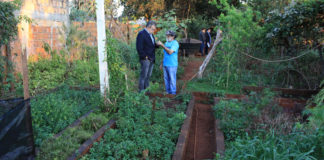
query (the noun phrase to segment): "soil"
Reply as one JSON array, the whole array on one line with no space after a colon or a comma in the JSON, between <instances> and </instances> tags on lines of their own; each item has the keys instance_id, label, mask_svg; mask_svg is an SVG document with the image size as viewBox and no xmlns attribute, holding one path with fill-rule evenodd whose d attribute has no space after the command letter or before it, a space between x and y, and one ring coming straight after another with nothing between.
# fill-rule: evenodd
<instances>
[{"instance_id":1,"label":"soil","mask_svg":"<svg viewBox=\"0 0 324 160\"><path fill-rule=\"evenodd\" d=\"M214 154L216 151L215 130L215 126L214 121L215 121L212 110L211 105L209 104L202 103L203 100L208 100L208 95L206 94L197 94L195 97L195 107L193 113L193 118L190 130L189 131L189 140L186 148L186 152L184 158L186 160L214 159Z\"/></svg>"},{"instance_id":2,"label":"soil","mask_svg":"<svg viewBox=\"0 0 324 160\"><path fill-rule=\"evenodd\" d=\"M203 159L213 159L216 151L215 136L215 129L213 112L210 104L203 103L208 101L208 93L198 93L193 93L195 100L195 104L193 114L191 127L189 131L189 139L188 143L186 147L186 152L183 159L187 160L198 159L196 160ZM196 59L188 62L185 68L185 72L183 76L180 80L187 82L196 74L199 68L203 61L203 59Z\"/></svg>"},{"instance_id":3,"label":"soil","mask_svg":"<svg viewBox=\"0 0 324 160\"><path fill-rule=\"evenodd\" d=\"M191 59L187 64L185 67L184 71L184 75L180 78L180 80L185 81L185 82L191 79L198 71L200 66L203 62L203 59L197 57L197 59L192 59L191 57Z\"/></svg>"}]
</instances>

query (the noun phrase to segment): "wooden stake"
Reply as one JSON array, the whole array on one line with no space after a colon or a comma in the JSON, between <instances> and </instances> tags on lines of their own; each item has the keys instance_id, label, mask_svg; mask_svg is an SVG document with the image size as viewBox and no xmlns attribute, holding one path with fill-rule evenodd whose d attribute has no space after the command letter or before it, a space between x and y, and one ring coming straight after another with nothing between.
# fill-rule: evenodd
<instances>
[{"instance_id":1,"label":"wooden stake","mask_svg":"<svg viewBox=\"0 0 324 160\"><path fill-rule=\"evenodd\" d=\"M27 52L25 47L21 56L22 58L22 68L23 80L24 94L24 98L25 100L30 98L29 89L29 85L28 72L27 57Z\"/></svg>"}]
</instances>

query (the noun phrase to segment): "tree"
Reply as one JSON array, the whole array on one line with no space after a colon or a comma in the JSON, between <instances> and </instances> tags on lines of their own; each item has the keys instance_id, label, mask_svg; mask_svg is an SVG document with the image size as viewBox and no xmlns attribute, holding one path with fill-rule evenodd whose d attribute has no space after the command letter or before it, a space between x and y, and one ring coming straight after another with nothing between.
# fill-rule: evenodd
<instances>
[{"instance_id":1,"label":"tree","mask_svg":"<svg viewBox=\"0 0 324 160\"><path fill-rule=\"evenodd\" d=\"M152 17L156 16L160 16L164 11L165 7L165 1L163 0L121 0L122 5L125 7L124 14L128 16L134 16L134 18L138 18L143 16L147 19L149 20L153 18Z\"/></svg>"},{"instance_id":2,"label":"tree","mask_svg":"<svg viewBox=\"0 0 324 160\"><path fill-rule=\"evenodd\" d=\"M269 14L268 13L274 10L279 10L277 11L283 12L285 7L289 4L290 4L291 0L242 0L245 2L255 10L258 11L265 17Z\"/></svg>"},{"instance_id":3,"label":"tree","mask_svg":"<svg viewBox=\"0 0 324 160\"><path fill-rule=\"evenodd\" d=\"M17 17L15 16L14 11L19 9L21 5L20 1L14 0L16 1L8 2L0 2L0 50L4 45L5 49L5 56L3 56L1 52L0 55L0 81L2 84L0 85L0 89L3 95L4 90L8 90L9 85L7 84L10 84L10 92L13 92L15 79L13 71L13 65L11 61L12 57L11 53L10 42L16 38L18 30L17 25L19 22L23 20L29 23L32 21L27 17L23 15L21 15Z\"/></svg>"},{"instance_id":4,"label":"tree","mask_svg":"<svg viewBox=\"0 0 324 160\"><path fill-rule=\"evenodd\" d=\"M319 56L321 67L321 79L324 79L324 59L322 53L322 49L324 38L324 30L323 26L324 22L324 1L311 0L307 1L305 0L301 0L285 8L283 12L276 10L270 13L265 21L265 25L268 31L267 37L269 41L270 46L279 46L283 49L280 50L282 56L283 55L295 56L301 52L311 49L317 50Z\"/></svg>"}]
</instances>

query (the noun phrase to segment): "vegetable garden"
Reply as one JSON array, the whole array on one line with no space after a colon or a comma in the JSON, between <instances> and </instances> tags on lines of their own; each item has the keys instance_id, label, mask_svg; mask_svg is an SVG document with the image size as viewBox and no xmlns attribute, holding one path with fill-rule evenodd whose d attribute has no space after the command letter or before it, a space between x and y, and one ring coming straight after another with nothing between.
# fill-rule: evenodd
<instances>
[{"instance_id":1,"label":"vegetable garden","mask_svg":"<svg viewBox=\"0 0 324 160\"><path fill-rule=\"evenodd\" d=\"M117 11L116 4L108 0L105 5L106 19L118 25L126 24L143 16L147 20L156 20L158 30L155 34L156 40L164 40L166 31L171 29L177 32L177 39L180 43L179 62L177 77L177 96L172 96L165 94L163 71L158 68L162 64L163 52L161 47L156 50L156 58L149 88L139 93L137 87L141 67L138 58L135 41L129 34L137 34L144 26L132 29L121 37L116 37L112 27L107 27L105 43L105 60L108 64L109 80L109 89L100 93L100 80L97 47L86 41L94 35L81 29L82 23L96 19L96 4L77 1L69 16L71 22L79 21L81 25L74 23L61 27L62 48L56 50L47 42L41 42L45 54L32 53L26 62L27 69L21 73L14 61L18 56L11 52L13 41L17 40L20 23L34 23L32 19L24 15L16 16L14 12L22 7L22 2L18 1L6 2L0 1L0 70L0 159L27 159L32 158L41 160L64 159L164 159L244 159L248 160L255 159L315 159L320 160L324 158L324 90L322 86L324 82L324 60L323 56L324 34L324 2L320 0L265 0L233 1L229 0L189 1L167 1L163 0L144 2L136 0L123 0L119 3L125 7L122 18L114 18L113 14ZM212 28L213 47L206 56L199 56L198 35L201 28ZM31 96L26 98L26 90Z\"/></svg>"}]
</instances>

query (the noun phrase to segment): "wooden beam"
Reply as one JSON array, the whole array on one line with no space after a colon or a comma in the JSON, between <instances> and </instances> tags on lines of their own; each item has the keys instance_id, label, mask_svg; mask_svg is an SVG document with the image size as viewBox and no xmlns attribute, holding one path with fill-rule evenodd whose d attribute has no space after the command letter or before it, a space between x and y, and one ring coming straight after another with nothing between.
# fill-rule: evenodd
<instances>
[{"instance_id":1,"label":"wooden beam","mask_svg":"<svg viewBox=\"0 0 324 160\"><path fill-rule=\"evenodd\" d=\"M24 98L25 100L30 98L29 89L29 85L28 72L27 57L27 52L25 47L24 49L21 56L22 60L22 68L23 80L24 94Z\"/></svg>"}]
</instances>

